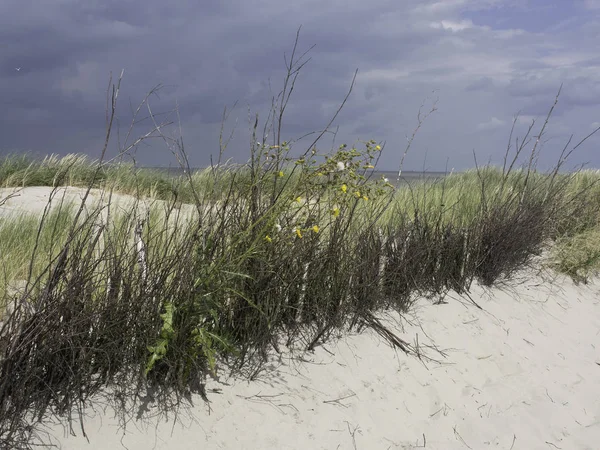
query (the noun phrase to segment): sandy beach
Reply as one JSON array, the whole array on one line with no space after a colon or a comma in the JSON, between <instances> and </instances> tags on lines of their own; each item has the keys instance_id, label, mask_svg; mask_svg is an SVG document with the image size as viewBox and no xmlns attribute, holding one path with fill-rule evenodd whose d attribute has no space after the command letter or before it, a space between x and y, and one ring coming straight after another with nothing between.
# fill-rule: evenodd
<instances>
[{"instance_id":1,"label":"sandy beach","mask_svg":"<svg viewBox=\"0 0 600 450\"><path fill-rule=\"evenodd\" d=\"M450 294L441 305L421 298L407 317L383 316L405 340L421 350L422 359L396 351L372 330L339 337L312 352L273 354L270 362L256 380L231 379L221 371L219 380L209 379L206 389L210 405L197 396L192 407L182 411L176 420L153 417L157 407L151 403L141 420L132 419L124 431L110 409L95 403L86 412L85 427L90 443L75 426L73 437L61 424L47 424L53 442L63 449L230 449L487 449L600 449L600 286L597 279L586 285L577 285L565 277L529 270L501 288L485 289L475 285L470 295L484 310L478 309L466 298ZM27 188L0 208L6 214L22 211L40 212L47 201L48 188Z\"/></svg>"}]
</instances>

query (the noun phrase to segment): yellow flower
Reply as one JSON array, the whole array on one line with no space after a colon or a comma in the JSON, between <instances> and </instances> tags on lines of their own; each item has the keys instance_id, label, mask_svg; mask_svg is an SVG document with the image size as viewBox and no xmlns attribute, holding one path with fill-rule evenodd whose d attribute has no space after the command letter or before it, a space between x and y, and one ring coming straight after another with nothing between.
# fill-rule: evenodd
<instances>
[{"instance_id":1,"label":"yellow flower","mask_svg":"<svg viewBox=\"0 0 600 450\"><path fill-rule=\"evenodd\" d=\"M361 193L358 191L357 190L354 194L356 198L360 198L361 197Z\"/></svg>"},{"instance_id":2,"label":"yellow flower","mask_svg":"<svg viewBox=\"0 0 600 450\"><path fill-rule=\"evenodd\" d=\"M344 183L341 187L342 192L346 193L347 191L347 185L345 184Z\"/></svg>"},{"instance_id":3,"label":"yellow flower","mask_svg":"<svg viewBox=\"0 0 600 450\"><path fill-rule=\"evenodd\" d=\"M270 243L272 242L272 238L268 235L266 235L264 239L266 242Z\"/></svg>"},{"instance_id":4,"label":"yellow flower","mask_svg":"<svg viewBox=\"0 0 600 450\"><path fill-rule=\"evenodd\" d=\"M381 146L379 145L378 145L374 148L378 151L381 150Z\"/></svg>"},{"instance_id":5,"label":"yellow flower","mask_svg":"<svg viewBox=\"0 0 600 450\"><path fill-rule=\"evenodd\" d=\"M283 171L279 171L278 175L279 177L283 177L284 176L284 172Z\"/></svg>"},{"instance_id":6,"label":"yellow flower","mask_svg":"<svg viewBox=\"0 0 600 450\"><path fill-rule=\"evenodd\" d=\"M298 238L302 238L302 234L300 228L296 228L295 232Z\"/></svg>"},{"instance_id":7,"label":"yellow flower","mask_svg":"<svg viewBox=\"0 0 600 450\"><path fill-rule=\"evenodd\" d=\"M301 203L302 202L302 198L299 196L294 200L298 203Z\"/></svg>"},{"instance_id":8,"label":"yellow flower","mask_svg":"<svg viewBox=\"0 0 600 450\"><path fill-rule=\"evenodd\" d=\"M340 213L340 212L339 208L335 207L337 208L332 209L331 212L334 217L338 217Z\"/></svg>"},{"instance_id":9,"label":"yellow flower","mask_svg":"<svg viewBox=\"0 0 600 450\"><path fill-rule=\"evenodd\" d=\"M316 225L315 225L312 227L312 231L315 233L319 233L319 227Z\"/></svg>"},{"instance_id":10,"label":"yellow flower","mask_svg":"<svg viewBox=\"0 0 600 450\"><path fill-rule=\"evenodd\" d=\"M369 197L368 199L368 196L365 195L364 194L362 198L366 201L368 201Z\"/></svg>"}]
</instances>

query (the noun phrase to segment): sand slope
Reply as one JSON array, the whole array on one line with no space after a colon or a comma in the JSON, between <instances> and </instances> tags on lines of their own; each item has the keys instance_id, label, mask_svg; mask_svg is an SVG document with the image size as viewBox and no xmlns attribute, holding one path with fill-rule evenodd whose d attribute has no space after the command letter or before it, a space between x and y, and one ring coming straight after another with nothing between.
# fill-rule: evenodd
<instances>
[{"instance_id":1,"label":"sand slope","mask_svg":"<svg viewBox=\"0 0 600 450\"><path fill-rule=\"evenodd\" d=\"M111 450L124 447L132 449L409 449L600 449L600 288L594 285L575 286L568 280L549 281L533 275L510 288L486 291L476 287L472 296L486 309L482 312L464 300L448 298L448 304L434 305L424 300L419 303L408 325L405 321L403 336L414 343L418 334L419 346L442 363L425 362L395 352L372 331L346 337L301 357L276 359L258 381L226 380L229 386L211 380L207 390L220 389L220 393L210 392L211 414L199 398L191 413L181 415L178 423L150 420L130 423L124 435L110 412L93 411L86 422L90 445L82 437L66 437L61 427L51 427L64 449L94 448ZM446 354L445 358L425 346L433 341Z\"/></svg>"}]
</instances>

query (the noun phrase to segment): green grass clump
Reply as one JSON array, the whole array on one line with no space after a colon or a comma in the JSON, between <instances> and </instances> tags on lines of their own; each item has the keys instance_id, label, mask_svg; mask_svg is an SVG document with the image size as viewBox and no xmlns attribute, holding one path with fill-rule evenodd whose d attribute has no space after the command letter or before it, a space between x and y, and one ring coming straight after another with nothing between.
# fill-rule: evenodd
<instances>
[{"instance_id":1,"label":"green grass clump","mask_svg":"<svg viewBox=\"0 0 600 450\"><path fill-rule=\"evenodd\" d=\"M0 217L0 265L3 269L0 275L0 298L7 298L9 284L27 279L29 269L34 274L39 274L43 270L43 266L60 251L65 240L67 231L72 217L72 209L69 204L50 210L50 212L42 223L38 214L22 214ZM49 258L46 262L35 255L35 251Z\"/></svg>"},{"instance_id":2,"label":"green grass clump","mask_svg":"<svg viewBox=\"0 0 600 450\"><path fill-rule=\"evenodd\" d=\"M61 157L57 155L51 155L40 160L29 155L7 155L0 160L0 187L59 186L91 187L114 190L119 193L165 200L171 200L175 198L180 202L195 203L194 191L202 192L205 197L210 191L214 200L218 200L227 189L240 191L248 188L251 184L249 168L237 165L225 165L191 171L190 175L174 175L165 170L149 168L140 168L130 163L102 163L89 159L86 155L72 154ZM286 178L290 175L290 169L282 168ZM235 176L236 183L231 182Z\"/></svg>"},{"instance_id":3,"label":"green grass clump","mask_svg":"<svg viewBox=\"0 0 600 450\"><path fill-rule=\"evenodd\" d=\"M590 278L597 275L600 270L600 227L596 227L582 232L572 236L559 239L552 250L551 265L554 269L571 277L574 281L587 283Z\"/></svg>"}]
</instances>

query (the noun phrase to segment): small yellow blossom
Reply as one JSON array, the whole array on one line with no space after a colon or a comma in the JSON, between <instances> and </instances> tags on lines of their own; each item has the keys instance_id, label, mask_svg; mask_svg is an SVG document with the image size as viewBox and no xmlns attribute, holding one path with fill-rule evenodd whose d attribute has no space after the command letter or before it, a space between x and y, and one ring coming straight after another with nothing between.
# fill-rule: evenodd
<instances>
[{"instance_id":1,"label":"small yellow blossom","mask_svg":"<svg viewBox=\"0 0 600 450\"><path fill-rule=\"evenodd\" d=\"M301 203L302 202L302 198L299 196L294 200L298 203Z\"/></svg>"},{"instance_id":2,"label":"small yellow blossom","mask_svg":"<svg viewBox=\"0 0 600 450\"><path fill-rule=\"evenodd\" d=\"M361 198L361 194L360 191L356 191L354 194L356 198Z\"/></svg>"},{"instance_id":3,"label":"small yellow blossom","mask_svg":"<svg viewBox=\"0 0 600 450\"><path fill-rule=\"evenodd\" d=\"M368 196L364 195L362 196L363 200L368 201L369 200Z\"/></svg>"},{"instance_id":4,"label":"small yellow blossom","mask_svg":"<svg viewBox=\"0 0 600 450\"><path fill-rule=\"evenodd\" d=\"M298 238L302 238L303 237L301 232L300 228L296 228L295 232Z\"/></svg>"},{"instance_id":5,"label":"small yellow blossom","mask_svg":"<svg viewBox=\"0 0 600 450\"><path fill-rule=\"evenodd\" d=\"M376 145L375 149L378 151L381 150L381 146L380 145Z\"/></svg>"},{"instance_id":6,"label":"small yellow blossom","mask_svg":"<svg viewBox=\"0 0 600 450\"><path fill-rule=\"evenodd\" d=\"M341 187L342 192L346 193L347 191L347 185L345 184L344 183Z\"/></svg>"},{"instance_id":7,"label":"small yellow blossom","mask_svg":"<svg viewBox=\"0 0 600 450\"><path fill-rule=\"evenodd\" d=\"M284 176L284 172L283 171L279 171L278 175L279 177L283 177Z\"/></svg>"},{"instance_id":8,"label":"small yellow blossom","mask_svg":"<svg viewBox=\"0 0 600 450\"><path fill-rule=\"evenodd\" d=\"M334 217L338 217L340 213L340 212L339 208L335 207L337 208L332 209L331 212Z\"/></svg>"},{"instance_id":9,"label":"small yellow blossom","mask_svg":"<svg viewBox=\"0 0 600 450\"><path fill-rule=\"evenodd\" d=\"M319 233L319 229L318 225L314 225L312 228L312 231L315 233Z\"/></svg>"},{"instance_id":10,"label":"small yellow blossom","mask_svg":"<svg viewBox=\"0 0 600 450\"><path fill-rule=\"evenodd\" d=\"M272 242L272 238L268 235L266 235L264 239L266 242L270 243Z\"/></svg>"}]
</instances>

